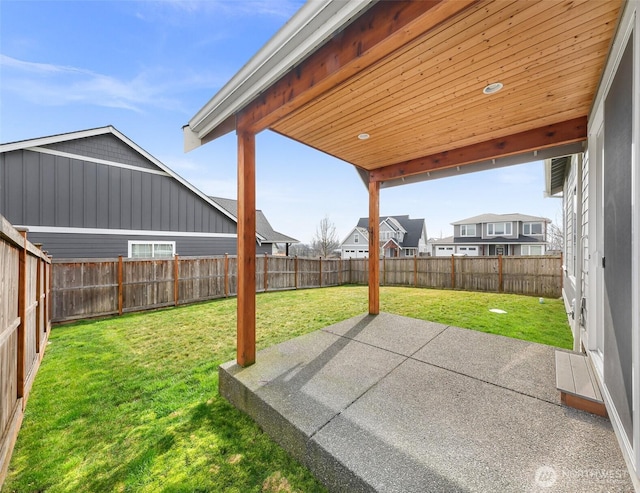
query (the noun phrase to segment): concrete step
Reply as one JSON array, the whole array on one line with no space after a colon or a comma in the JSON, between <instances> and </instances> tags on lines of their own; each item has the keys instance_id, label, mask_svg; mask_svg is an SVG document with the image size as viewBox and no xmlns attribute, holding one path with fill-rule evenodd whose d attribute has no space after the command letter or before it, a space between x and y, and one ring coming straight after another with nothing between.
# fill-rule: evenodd
<instances>
[{"instance_id":1,"label":"concrete step","mask_svg":"<svg viewBox=\"0 0 640 493\"><path fill-rule=\"evenodd\" d=\"M556 388L561 391L561 402L568 406L604 417L608 416L604 402L596 379L587 356L582 353L562 351L555 351L556 367Z\"/></svg>"}]
</instances>

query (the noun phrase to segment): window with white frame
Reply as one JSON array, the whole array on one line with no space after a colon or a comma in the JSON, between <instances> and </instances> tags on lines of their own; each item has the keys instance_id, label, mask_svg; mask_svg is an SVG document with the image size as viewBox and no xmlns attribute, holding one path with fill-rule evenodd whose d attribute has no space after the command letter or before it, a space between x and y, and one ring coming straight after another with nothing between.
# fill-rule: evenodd
<instances>
[{"instance_id":1,"label":"window with white frame","mask_svg":"<svg viewBox=\"0 0 640 493\"><path fill-rule=\"evenodd\" d=\"M359 236L360 235L356 234L354 236L354 243L359 243Z\"/></svg>"},{"instance_id":2,"label":"window with white frame","mask_svg":"<svg viewBox=\"0 0 640 493\"><path fill-rule=\"evenodd\" d=\"M172 258L175 253L175 241L134 241L132 240L128 242L128 258Z\"/></svg>"},{"instance_id":3,"label":"window with white frame","mask_svg":"<svg viewBox=\"0 0 640 493\"><path fill-rule=\"evenodd\" d=\"M507 222L503 223L487 223L487 236L498 236L503 235L510 236L512 233L512 222Z\"/></svg>"},{"instance_id":4,"label":"window with white frame","mask_svg":"<svg viewBox=\"0 0 640 493\"><path fill-rule=\"evenodd\" d=\"M521 255L525 256L538 255L544 255L544 246L542 245L522 245L521 250Z\"/></svg>"},{"instance_id":5,"label":"window with white frame","mask_svg":"<svg viewBox=\"0 0 640 493\"><path fill-rule=\"evenodd\" d=\"M523 226L523 234L526 235L542 235L543 233L543 224L540 222L534 222L532 223L524 223Z\"/></svg>"},{"instance_id":6,"label":"window with white frame","mask_svg":"<svg viewBox=\"0 0 640 493\"><path fill-rule=\"evenodd\" d=\"M468 224L466 225L461 225L460 228L460 236L476 236L476 225L474 224Z\"/></svg>"}]
</instances>

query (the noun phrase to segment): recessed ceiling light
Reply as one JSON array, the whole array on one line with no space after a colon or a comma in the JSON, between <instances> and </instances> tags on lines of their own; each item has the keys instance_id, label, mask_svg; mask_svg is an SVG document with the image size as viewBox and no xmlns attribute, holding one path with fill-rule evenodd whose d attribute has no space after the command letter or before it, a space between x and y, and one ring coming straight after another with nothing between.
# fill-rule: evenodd
<instances>
[{"instance_id":1,"label":"recessed ceiling light","mask_svg":"<svg viewBox=\"0 0 640 493\"><path fill-rule=\"evenodd\" d=\"M358 139L362 140L366 140L370 138L370 135L367 133L362 133L358 135Z\"/></svg>"},{"instance_id":2,"label":"recessed ceiling light","mask_svg":"<svg viewBox=\"0 0 640 493\"><path fill-rule=\"evenodd\" d=\"M503 84L499 82L489 83L483 90L483 93L487 95L493 94L499 91L503 88Z\"/></svg>"}]
</instances>

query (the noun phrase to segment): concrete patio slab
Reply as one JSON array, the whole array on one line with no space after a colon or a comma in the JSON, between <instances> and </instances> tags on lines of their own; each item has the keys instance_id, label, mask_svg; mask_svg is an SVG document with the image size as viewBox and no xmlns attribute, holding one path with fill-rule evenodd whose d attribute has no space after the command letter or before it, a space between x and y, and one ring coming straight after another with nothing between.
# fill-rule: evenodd
<instances>
[{"instance_id":1,"label":"concrete patio slab","mask_svg":"<svg viewBox=\"0 0 640 493\"><path fill-rule=\"evenodd\" d=\"M249 415L293 456L302 461L332 491L348 492L513 491L585 492L594 491L634 491L613 431L608 420L561 406L553 375L553 348L387 314L357 317L259 352L255 366L242 369L233 362L220 366L220 393Z\"/></svg>"},{"instance_id":2,"label":"concrete patio slab","mask_svg":"<svg viewBox=\"0 0 640 493\"><path fill-rule=\"evenodd\" d=\"M559 395L556 389L555 376L555 351L554 347L486 333L453 327L450 327L436 339L413 355L415 359L446 369L514 390L553 403L559 403Z\"/></svg>"}]
</instances>

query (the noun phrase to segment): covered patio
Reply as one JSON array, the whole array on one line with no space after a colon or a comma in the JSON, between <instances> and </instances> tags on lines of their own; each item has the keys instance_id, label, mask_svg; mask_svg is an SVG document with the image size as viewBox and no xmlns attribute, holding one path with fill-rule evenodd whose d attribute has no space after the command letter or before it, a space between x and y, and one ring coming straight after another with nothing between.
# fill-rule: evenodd
<instances>
[{"instance_id":1,"label":"covered patio","mask_svg":"<svg viewBox=\"0 0 640 493\"><path fill-rule=\"evenodd\" d=\"M606 420L562 407L555 388L553 348L379 314L379 243L380 189L405 184L583 152L588 133L587 124L624 1L528 1L452 0L339 2L320 0L307 3L184 127L185 150L193 149L234 130L238 138L238 278L237 359L221 367L220 391L253 418L335 491L550 491L633 490L614 432ZM268 129L353 164L369 192L369 314L263 351L255 364L255 134Z\"/></svg>"},{"instance_id":2,"label":"covered patio","mask_svg":"<svg viewBox=\"0 0 640 493\"><path fill-rule=\"evenodd\" d=\"M244 369L232 361L220 367L220 393L257 422L276 441L305 465L333 491L356 492L498 491L503 492L542 491L559 492L634 491L609 420L562 406L555 386L554 347L383 313L376 316L363 315L258 352L259 364Z\"/></svg>"}]
</instances>

